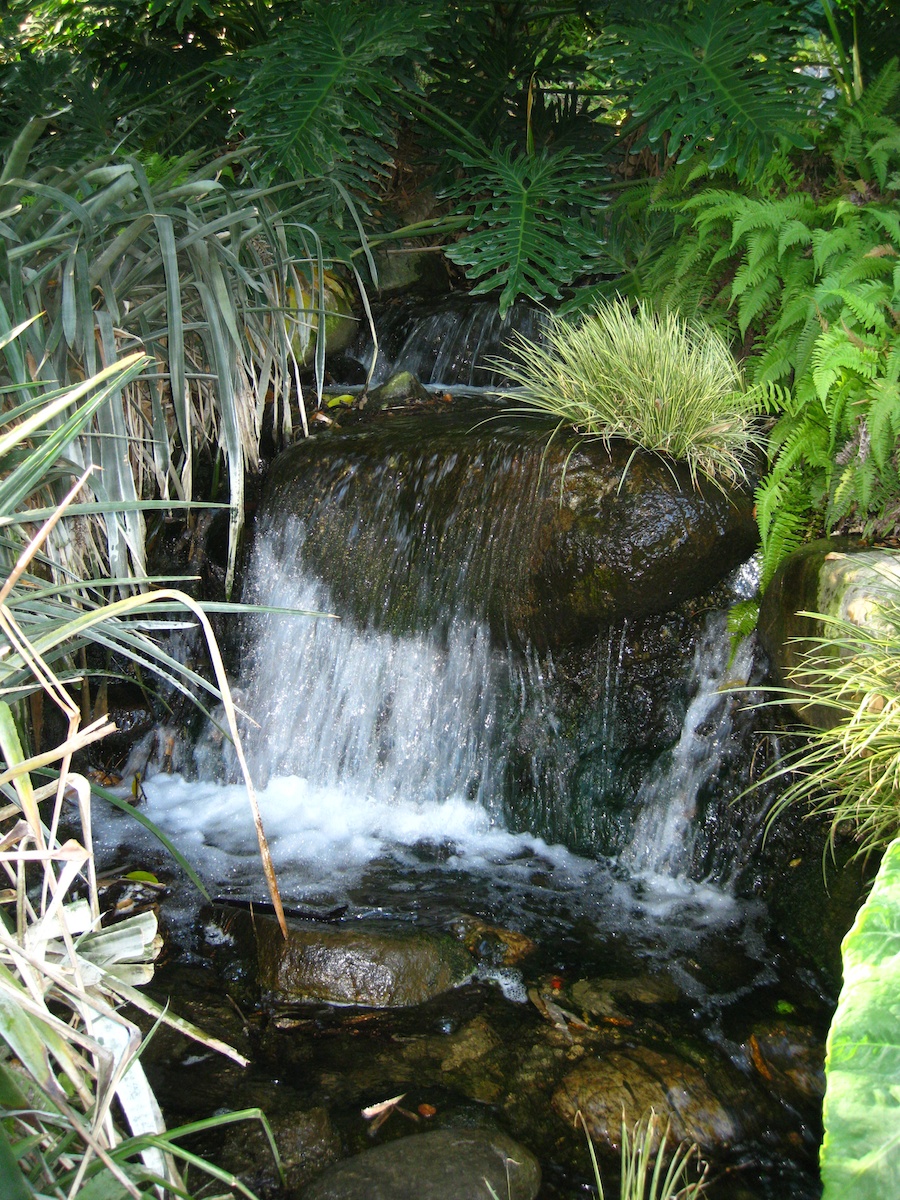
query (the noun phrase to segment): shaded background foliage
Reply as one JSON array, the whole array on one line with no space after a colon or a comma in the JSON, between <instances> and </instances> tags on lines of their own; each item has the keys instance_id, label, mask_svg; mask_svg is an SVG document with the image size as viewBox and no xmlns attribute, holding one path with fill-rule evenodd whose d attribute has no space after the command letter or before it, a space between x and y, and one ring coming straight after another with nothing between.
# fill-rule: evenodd
<instances>
[{"instance_id":1,"label":"shaded background foliage","mask_svg":"<svg viewBox=\"0 0 900 1200\"><path fill-rule=\"evenodd\" d=\"M851 529L881 539L894 534L898 512L900 413L900 72L895 58L897 7L893 0L664 0L647 20L645 4L614 0L607 5L474 0L357 0L10 0L0 17L0 340L5 420L14 427L42 407L47 418L38 446L67 445L67 462L46 454L46 476L27 488L27 502L52 508L80 468L104 467L85 505L65 519L43 557L20 613L37 640L71 627L80 635L104 597L148 585L144 540L149 498L165 506L214 493L231 505L232 567L242 520L245 472L256 468L266 396L295 397L275 415L276 430L287 436L307 372L321 394L326 275L377 288L372 247L385 238L429 235L458 271L458 285L494 295L504 311L521 295L577 313L615 293L713 323L766 397L771 421L767 471L757 493L766 580L798 541L823 531ZM73 421L52 404L131 350L148 352L151 370L115 377ZM398 200L402 180L426 180L433 197L408 230ZM54 643L54 661L67 678L78 673L72 654ZM23 539L6 531L0 544L9 567ZM164 673L171 666L146 651L149 666ZM134 655L142 652L126 624L123 635Z\"/></svg>"},{"instance_id":2,"label":"shaded background foliage","mask_svg":"<svg viewBox=\"0 0 900 1200\"><path fill-rule=\"evenodd\" d=\"M272 204L280 213L281 302L287 304L287 267L319 286L327 269L377 288L371 246L406 234L397 195L424 182L430 195L410 233L436 240L473 292L496 293L502 313L518 298L560 302L576 313L614 292L709 320L731 341L753 382L767 384L775 428L770 448L772 471L760 491L766 578L786 551L811 532L853 528L883 535L893 518L896 431L889 414L897 386L895 240L890 218L900 163L896 65L886 58L893 1L751 3L740 0L671 1L653 10L621 0L605 5L408 0L400 5L328 0L107 0L95 3L12 0L0 29L5 103L0 110L0 138L11 147L30 116L47 122L13 172L67 169L98 155L133 155L151 186L181 154L242 150L220 182L225 189L274 188ZM278 313L277 287L266 300Z\"/></svg>"}]
</instances>

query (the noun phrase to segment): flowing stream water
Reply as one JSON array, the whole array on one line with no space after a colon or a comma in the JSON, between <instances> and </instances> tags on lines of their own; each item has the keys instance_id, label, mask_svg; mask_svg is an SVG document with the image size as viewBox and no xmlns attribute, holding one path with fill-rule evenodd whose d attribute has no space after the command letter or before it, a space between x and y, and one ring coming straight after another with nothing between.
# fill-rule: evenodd
<instances>
[{"instance_id":1,"label":"flowing stream water","mask_svg":"<svg viewBox=\"0 0 900 1200\"><path fill-rule=\"evenodd\" d=\"M750 641L732 658L725 623L726 604L752 593L752 567L735 573L709 612L685 619L682 678L659 703L666 711L660 748L622 747L627 730L641 725L636 679L654 653L653 634L629 619L610 626L569 656L499 635L480 595L515 583L516 561L507 548L529 521L527 506L540 477L541 456L494 458L462 473L462 487L480 488L484 525L430 508L435 481L458 468L451 458L425 453L369 471L361 501L359 476L336 452L325 484L319 476L297 511L263 508L245 574L244 598L258 605L325 615L259 614L245 621L235 697L248 717L242 730L285 903L445 928L463 911L524 932L540 946L531 969L483 968L479 976L500 986L504 1003L525 1003L532 976L648 973L675 981L682 998L671 1027L701 1038L738 1071L749 1072L744 1050L756 1013L803 1012L821 1033L828 1016L811 974L800 981L770 936L765 904L738 882L761 842L762 798L730 803L742 791L759 733L747 700L732 690L758 678ZM145 814L167 833L221 896L264 900L253 825L230 745L212 723L173 774L147 767ZM787 1104L779 1108L786 1132L741 1149L743 1178L764 1181L720 1196L814 1197L816 1128ZM97 834L109 853L152 860L151 842L113 814ZM382 548L381 564L352 587L337 564L362 552ZM520 481L515 506L497 501L491 483L503 471ZM189 930L197 905L176 895L166 911ZM580 1183L555 1183L543 1196L582 1195ZM789 1144L795 1120L802 1124L793 1160L771 1146ZM564 697L575 690L593 698L574 708Z\"/></svg>"}]
</instances>

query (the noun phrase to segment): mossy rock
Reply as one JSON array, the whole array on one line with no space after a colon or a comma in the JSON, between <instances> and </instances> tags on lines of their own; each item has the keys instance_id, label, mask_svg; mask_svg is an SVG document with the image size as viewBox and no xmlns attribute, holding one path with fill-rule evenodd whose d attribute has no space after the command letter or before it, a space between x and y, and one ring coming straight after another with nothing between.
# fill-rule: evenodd
<instances>
[{"instance_id":1,"label":"mossy rock","mask_svg":"<svg viewBox=\"0 0 900 1200\"><path fill-rule=\"evenodd\" d=\"M308 567L328 584L343 617L400 634L436 627L452 613L486 621L497 639L546 648L584 644L609 625L670 611L684 601L706 593L754 551L757 535L750 494L702 483L695 488L687 468L619 441L609 444L560 434L551 438L552 428L491 409L462 409L455 404L434 413L395 415L292 447L274 463L260 519L277 530L295 513L307 530L302 553Z\"/></svg>"},{"instance_id":2,"label":"mossy rock","mask_svg":"<svg viewBox=\"0 0 900 1200\"><path fill-rule=\"evenodd\" d=\"M504 1200L534 1200L540 1187L541 1173L537 1159L524 1147L502 1133L469 1129L448 1129L403 1138L375 1148L332 1167L302 1192L302 1200L485 1200L490 1194L487 1184Z\"/></svg>"},{"instance_id":3,"label":"mossy rock","mask_svg":"<svg viewBox=\"0 0 900 1200\"><path fill-rule=\"evenodd\" d=\"M330 924L302 921L288 921L288 939L284 939L275 919L268 917L255 919L260 989L271 999L281 1003L309 1001L380 1008L411 1006L425 1001L466 981L475 969L473 959L452 937L419 929L374 922Z\"/></svg>"},{"instance_id":4,"label":"mossy rock","mask_svg":"<svg viewBox=\"0 0 900 1200\"><path fill-rule=\"evenodd\" d=\"M722 1082L715 1074L675 1055L640 1046L593 1055L576 1065L553 1094L552 1109L570 1126L579 1112L592 1139L605 1151L620 1147L622 1119L629 1125L652 1110L671 1122L672 1143L685 1141L697 1144L706 1153L729 1149L744 1138L750 1113L742 1110L740 1088L732 1082L727 1099L716 1093Z\"/></svg>"},{"instance_id":5,"label":"mossy rock","mask_svg":"<svg viewBox=\"0 0 900 1200\"><path fill-rule=\"evenodd\" d=\"M829 622L811 614L880 631L879 606L900 604L900 551L868 548L847 538L813 541L788 557L779 567L765 593L760 610L759 633L778 683L804 687L814 696L817 688L815 679L802 671L803 659L810 651L838 656L840 649L820 647L815 641L829 633ZM815 701L791 704L792 710L804 723L821 728L832 728L841 718L840 712Z\"/></svg>"}]
</instances>

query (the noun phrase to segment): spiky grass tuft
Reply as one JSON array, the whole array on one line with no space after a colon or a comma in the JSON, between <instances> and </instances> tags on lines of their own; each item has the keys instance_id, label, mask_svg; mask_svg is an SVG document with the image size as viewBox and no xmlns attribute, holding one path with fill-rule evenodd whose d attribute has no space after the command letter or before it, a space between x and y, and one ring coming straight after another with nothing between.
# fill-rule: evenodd
<instances>
[{"instance_id":1,"label":"spiky grass tuft","mask_svg":"<svg viewBox=\"0 0 900 1200\"><path fill-rule=\"evenodd\" d=\"M827 816L831 822L831 843L840 829L850 829L859 843L859 855L881 850L900 833L900 603L880 609L877 626L866 627L819 616L826 622L826 636L819 638L795 675L795 684L782 693L786 698L808 703L813 689L815 702L834 710L840 721L832 728L813 731L800 749L783 759L766 779L786 778L792 780L768 815L769 824L787 809L799 803L805 805L809 816Z\"/></svg>"},{"instance_id":2,"label":"spiky grass tuft","mask_svg":"<svg viewBox=\"0 0 900 1200\"><path fill-rule=\"evenodd\" d=\"M544 347L519 336L515 345L517 360L501 364L518 389L501 394L520 412L552 416L589 437L626 439L645 449L687 463L695 486L700 475L725 483L739 483L747 479L747 460L762 444L753 424L760 405L755 393L746 391L740 371L721 335L704 325L685 321L673 313L657 314L641 303L633 313L626 300L601 303L577 324L557 318L549 322Z\"/></svg>"}]
</instances>

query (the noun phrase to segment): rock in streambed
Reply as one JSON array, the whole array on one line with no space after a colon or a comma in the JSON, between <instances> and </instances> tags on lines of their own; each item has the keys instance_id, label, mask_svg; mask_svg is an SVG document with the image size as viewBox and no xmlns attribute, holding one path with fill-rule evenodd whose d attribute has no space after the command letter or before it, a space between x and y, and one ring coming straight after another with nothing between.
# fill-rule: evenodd
<instances>
[{"instance_id":1,"label":"rock in streambed","mask_svg":"<svg viewBox=\"0 0 900 1200\"><path fill-rule=\"evenodd\" d=\"M483 1200L490 1195L486 1183L492 1187L495 1194L509 1200L534 1200L540 1185L540 1168L536 1158L527 1150L504 1134L482 1130L464 1129L448 1129L415 1136L409 1136L375 1148L330 1168L303 1191L301 1200Z\"/></svg>"},{"instance_id":2,"label":"rock in streambed","mask_svg":"<svg viewBox=\"0 0 900 1200\"><path fill-rule=\"evenodd\" d=\"M239 954L247 955L255 944L257 982L262 993L273 1003L312 1002L380 1008L402 1007L420 1004L468 980L476 964L464 947L448 935L396 923L364 921L330 923L288 919L288 935L285 940L274 917L237 910L222 910L217 917Z\"/></svg>"}]
</instances>

